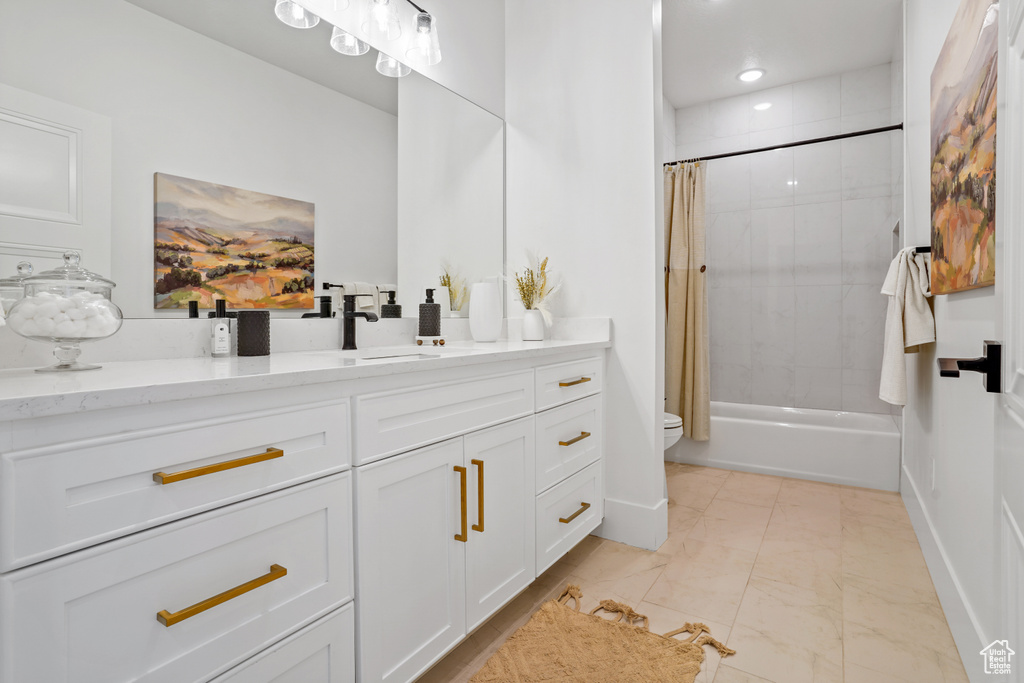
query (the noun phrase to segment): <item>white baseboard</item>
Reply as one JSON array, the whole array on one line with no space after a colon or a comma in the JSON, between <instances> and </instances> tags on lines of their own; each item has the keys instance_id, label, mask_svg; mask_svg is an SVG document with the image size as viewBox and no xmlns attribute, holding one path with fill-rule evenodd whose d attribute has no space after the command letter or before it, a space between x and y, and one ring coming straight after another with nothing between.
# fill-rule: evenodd
<instances>
[{"instance_id":1,"label":"white baseboard","mask_svg":"<svg viewBox=\"0 0 1024 683\"><path fill-rule=\"evenodd\" d=\"M912 523L934 585L965 669L972 683L989 683L992 677L984 674L979 653L990 641L966 598L965 594L927 511L921 504L917 486L909 472L904 466L901 494Z\"/></svg>"},{"instance_id":2,"label":"white baseboard","mask_svg":"<svg viewBox=\"0 0 1024 683\"><path fill-rule=\"evenodd\" d=\"M657 550L667 539L668 534L667 521L668 498L663 498L655 506L651 507L629 502L606 498L604 522L593 533L603 538L650 550Z\"/></svg>"}]
</instances>

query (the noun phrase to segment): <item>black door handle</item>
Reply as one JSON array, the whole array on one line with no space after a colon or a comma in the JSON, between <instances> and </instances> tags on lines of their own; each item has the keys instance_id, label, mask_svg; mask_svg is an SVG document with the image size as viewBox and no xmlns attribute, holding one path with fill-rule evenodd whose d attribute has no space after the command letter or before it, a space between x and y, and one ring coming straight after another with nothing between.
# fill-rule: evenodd
<instances>
[{"instance_id":1,"label":"black door handle","mask_svg":"<svg viewBox=\"0 0 1024 683\"><path fill-rule=\"evenodd\" d=\"M944 377L959 378L961 370L977 372L984 374L983 383L988 393L1001 393L1001 342L986 341L984 343L984 355L977 358L938 358L940 376Z\"/></svg>"}]
</instances>

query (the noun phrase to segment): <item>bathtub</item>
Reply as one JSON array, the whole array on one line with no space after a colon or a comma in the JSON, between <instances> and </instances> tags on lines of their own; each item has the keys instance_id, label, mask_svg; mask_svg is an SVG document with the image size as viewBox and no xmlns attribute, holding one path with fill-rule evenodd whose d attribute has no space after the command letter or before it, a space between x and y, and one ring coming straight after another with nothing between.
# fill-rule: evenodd
<instances>
[{"instance_id":1,"label":"bathtub","mask_svg":"<svg viewBox=\"0 0 1024 683\"><path fill-rule=\"evenodd\" d=\"M697 442L684 438L665 452L665 459L675 462L776 475L892 491L899 491L901 436L894 417L887 415L715 402L711 402L711 434L709 442Z\"/></svg>"}]
</instances>

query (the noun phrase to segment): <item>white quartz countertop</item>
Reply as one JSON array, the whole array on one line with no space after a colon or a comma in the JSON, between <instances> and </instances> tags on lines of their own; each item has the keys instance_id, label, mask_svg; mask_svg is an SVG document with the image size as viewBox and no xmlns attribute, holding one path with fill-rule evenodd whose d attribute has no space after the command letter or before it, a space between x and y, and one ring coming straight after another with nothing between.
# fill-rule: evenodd
<instances>
[{"instance_id":1,"label":"white quartz countertop","mask_svg":"<svg viewBox=\"0 0 1024 683\"><path fill-rule=\"evenodd\" d=\"M492 343L450 342L444 347L410 345L366 348L355 351L325 350L273 354L264 357L188 358L103 363L100 370L59 373L38 373L30 369L0 370L0 421L37 417L242 392L467 366L609 348L609 341L570 341L550 340L541 342L501 341Z\"/></svg>"}]
</instances>

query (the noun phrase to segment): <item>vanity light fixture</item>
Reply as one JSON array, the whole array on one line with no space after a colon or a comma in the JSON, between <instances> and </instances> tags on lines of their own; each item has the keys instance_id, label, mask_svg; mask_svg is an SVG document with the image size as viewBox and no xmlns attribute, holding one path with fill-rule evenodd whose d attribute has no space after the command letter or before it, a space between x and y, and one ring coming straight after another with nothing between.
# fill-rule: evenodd
<instances>
[{"instance_id":1,"label":"vanity light fixture","mask_svg":"<svg viewBox=\"0 0 1024 683\"><path fill-rule=\"evenodd\" d=\"M396 78L408 75L411 71L410 67L382 52L379 52L376 64L376 70L382 75Z\"/></svg>"},{"instance_id":2,"label":"vanity light fixture","mask_svg":"<svg viewBox=\"0 0 1024 683\"><path fill-rule=\"evenodd\" d=\"M284 23L295 28L306 29L314 27L319 23L320 19L317 15L310 12L292 0L276 0L275 9L276 16Z\"/></svg>"},{"instance_id":3,"label":"vanity light fixture","mask_svg":"<svg viewBox=\"0 0 1024 683\"><path fill-rule=\"evenodd\" d=\"M374 42L391 41L400 37L402 33L397 10L392 0L365 0L364 17L362 24L362 31Z\"/></svg>"},{"instance_id":4,"label":"vanity light fixture","mask_svg":"<svg viewBox=\"0 0 1024 683\"><path fill-rule=\"evenodd\" d=\"M423 66L430 66L435 65L441 61L441 55L436 26L436 20L431 15L411 2L419 11L416 18L416 32L412 41L412 45L405 54L411 63Z\"/></svg>"},{"instance_id":5,"label":"vanity light fixture","mask_svg":"<svg viewBox=\"0 0 1024 683\"><path fill-rule=\"evenodd\" d=\"M758 104L754 105L753 109L757 111L766 111L772 107L772 102L763 102Z\"/></svg>"},{"instance_id":6,"label":"vanity light fixture","mask_svg":"<svg viewBox=\"0 0 1024 683\"><path fill-rule=\"evenodd\" d=\"M337 27L333 27L330 43L331 47L336 51L342 54L352 56L359 56L367 53L371 49L369 45L355 36Z\"/></svg>"},{"instance_id":7,"label":"vanity light fixture","mask_svg":"<svg viewBox=\"0 0 1024 683\"><path fill-rule=\"evenodd\" d=\"M765 70L758 68L751 68L753 69L748 69L737 75L740 81L747 82L753 82L758 80L766 74Z\"/></svg>"}]
</instances>

